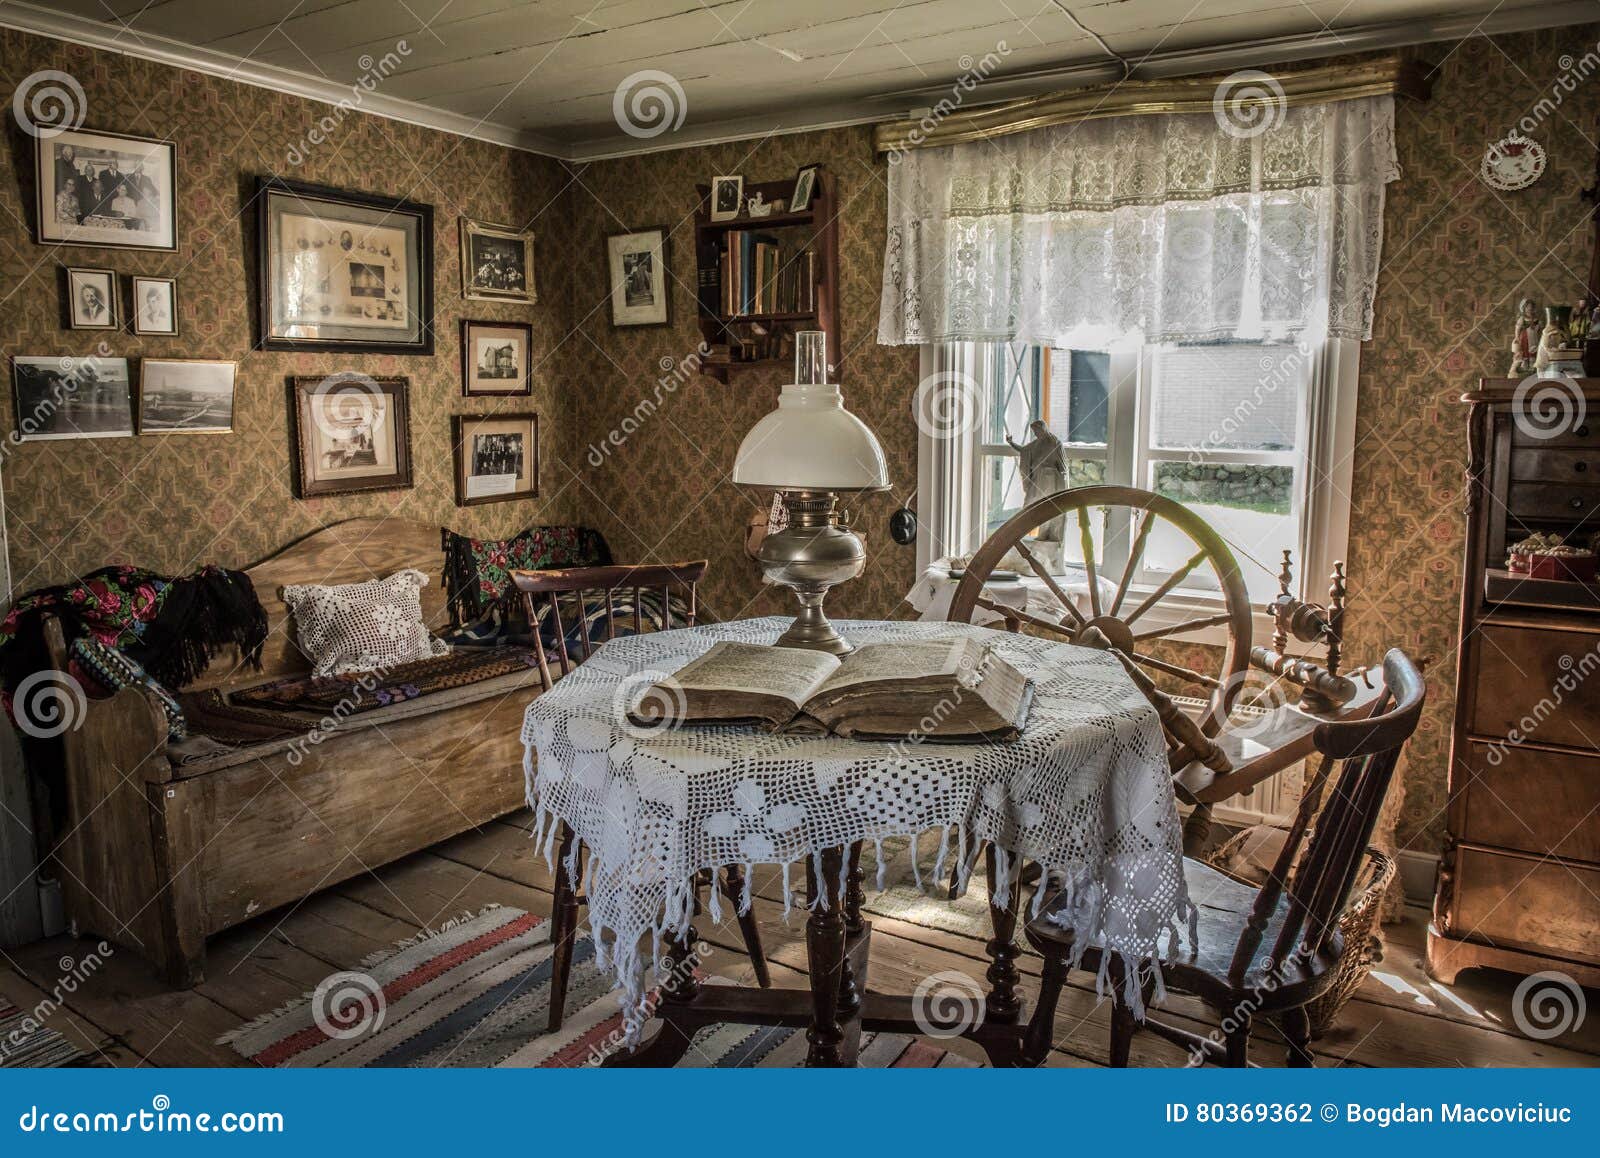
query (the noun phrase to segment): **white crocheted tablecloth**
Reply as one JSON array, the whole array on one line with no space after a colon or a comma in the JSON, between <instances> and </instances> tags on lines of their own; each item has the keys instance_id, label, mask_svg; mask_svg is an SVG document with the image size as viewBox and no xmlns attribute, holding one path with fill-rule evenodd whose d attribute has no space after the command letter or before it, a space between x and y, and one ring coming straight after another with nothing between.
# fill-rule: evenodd
<instances>
[{"instance_id":1,"label":"white crocheted tablecloth","mask_svg":"<svg viewBox=\"0 0 1600 1158\"><path fill-rule=\"evenodd\" d=\"M1005 904L1013 856L1035 861L1063 882L1072 903L1064 924L1120 954L1128 965L1128 997L1140 1009L1137 975L1152 970L1160 938L1193 920L1183 882L1180 828L1158 716L1109 654L1017 634L951 623L839 622L839 630L855 644L980 634L1036 683L1023 736L1005 744L870 743L831 737L796 737L726 726L648 730L629 723L626 712L649 687L722 639L770 644L790 621L767 617L612 640L529 705L521 734L527 749L528 797L548 859L560 819L568 823L589 850L584 885L598 953L609 959L630 999L624 1010L630 1036L644 1025L645 951L656 953L663 933L686 931L692 916L695 873L732 864L754 866L785 866L829 848L899 836L914 838L933 831L940 841L936 881L950 854L958 858L963 886L984 840L998 852L996 904ZM710 890L713 919L719 919L716 888Z\"/></svg>"}]
</instances>

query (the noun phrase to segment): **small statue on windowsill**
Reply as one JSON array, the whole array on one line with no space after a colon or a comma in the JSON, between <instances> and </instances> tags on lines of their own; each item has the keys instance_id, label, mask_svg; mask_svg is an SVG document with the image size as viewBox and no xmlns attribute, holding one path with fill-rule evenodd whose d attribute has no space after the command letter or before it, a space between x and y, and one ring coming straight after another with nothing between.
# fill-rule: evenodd
<instances>
[{"instance_id":1,"label":"small statue on windowsill","mask_svg":"<svg viewBox=\"0 0 1600 1158\"><path fill-rule=\"evenodd\" d=\"M1020 444L1007 434L1006 441L1019 453L1025 505L1067 489L1068 484L1066 455L1062 441L1040 419L1029 423L1030 441ZM1066 517L1058 516L1041 526L1037 539L1049 544L1050 566L1059 570L1061 563L1060 545L1064 537Z\"/></svg>"},{"instance_id":2,"label":"small statue on windowsill","mask_svg":"<svg viewBox=\"0 0 1600 1158\"><path fill-rule=\"evenodd\" d=\"M1512 361L1507 377L1521 377L1534 371L1541 331L1537 308L1532 298L1525 298L1520 301L1511 345Z\"/></svg>"}]
</instances>

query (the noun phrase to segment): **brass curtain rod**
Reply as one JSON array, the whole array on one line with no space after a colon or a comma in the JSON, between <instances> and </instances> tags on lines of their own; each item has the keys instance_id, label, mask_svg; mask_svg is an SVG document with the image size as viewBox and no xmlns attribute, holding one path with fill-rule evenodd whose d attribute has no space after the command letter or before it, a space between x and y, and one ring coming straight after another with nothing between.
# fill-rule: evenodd
<instances>
[{"instance_id":1,"label":"brass curtain rod","mask_svg":"<svg viewBox=\"0 0 1600 1158\"><path fill-rule=\"evenodd\" d=\"M877 155L996 138L1037 129L1111 117L1213 112L1223 83L1239 76L1237 71L1186 77L1124 81L1068 90L937 116L938 106L927 115L878 124L874 131L874 145ZM1281 90L1283 107L1393 94L1427 100L1431 89L1424 65L1406 53L1391 53L1347 63L1265 73ZM1223 100L1229 109L1247 109L1279 103L1277 95L1257 76L1254 81L1244 77L1236 89L1241 95Z\"/></svg>"}]
</instances>

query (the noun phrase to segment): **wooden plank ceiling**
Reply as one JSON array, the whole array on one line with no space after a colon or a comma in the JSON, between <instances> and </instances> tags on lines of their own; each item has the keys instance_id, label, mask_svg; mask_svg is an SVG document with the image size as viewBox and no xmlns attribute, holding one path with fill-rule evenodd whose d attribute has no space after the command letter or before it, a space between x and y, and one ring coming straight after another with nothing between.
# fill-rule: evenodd
<instances>
[{"instance_id":1,"label":"wooden plank ceiling","mask_svg":"<svg viewBox=\"0 0 1600 1158\"><path fill-rule=\"evenodd\" d=\"M646 142L619 129L612 100L623 82L642 70L659 70L677 80L695 136L738 135L763 122L766 129L906 112L931 102L973 63L1005 45L996 76L1015 77L1108 58L1072 17L1126 57L1310 34L1326 38L1328 55L1351 50L1340 34L1379 24L1514 11L1539 0L997 0L53 0L50 9L97 22L129 45L156 37L333 82L352 85L390 52L399 65L377 91L582 154Z\"/></svg>"}]
</instances>

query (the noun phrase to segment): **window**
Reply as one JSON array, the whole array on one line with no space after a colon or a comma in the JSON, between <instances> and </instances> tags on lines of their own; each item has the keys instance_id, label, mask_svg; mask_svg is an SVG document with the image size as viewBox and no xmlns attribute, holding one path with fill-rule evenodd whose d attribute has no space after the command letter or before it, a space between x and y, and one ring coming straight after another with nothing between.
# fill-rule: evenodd
<instances>
[{"instance_id":1,"label":"window","mask_svg":"<svg viewBox=\"0 0 1600 1158\"><path fill-rule=\"evenodd\" d=\"M1347 539L1349 458L1353 435L1355 342L1333 341L1321 345L1249 342L1148 346L1125 342L1102 349L1051 349L1014 343L955 343L931 354L943 365L967 368L978 412L970 452L949 475L950 488L969 488L966 495L952 495L947 511L968 512L965 528L946 524L960 545L942 553L972 550L1024 504L1017 444L1029 441L1029 424L1040 419L1065 445L1069 486L1118 483L1149 489L1189 506L1223 536L1239 561L1252 601L1258 607L1276 594L1283 550L1292 550L1301 593L1319 594ZM1182 533L1162 522L1147 544L1136 583L1154 588L1183 563L1194 550ZM1094 527L1102 574L1121 575L1130 537L1114 528ZM1214 577L1204 567L1184 580L1179 592L1202 603L1215 589ZM1070 526L1064 535L1066 568L1082 564L1077 532Z\"/></svg>"}]
</instances>

